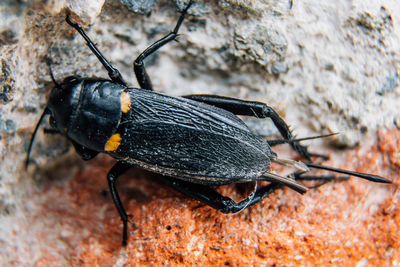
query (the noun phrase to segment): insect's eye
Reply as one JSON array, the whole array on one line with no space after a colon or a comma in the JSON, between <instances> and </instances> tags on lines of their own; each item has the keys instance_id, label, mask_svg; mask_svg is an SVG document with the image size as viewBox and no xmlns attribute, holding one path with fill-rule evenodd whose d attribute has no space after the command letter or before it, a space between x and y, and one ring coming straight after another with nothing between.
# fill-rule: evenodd
<instances>
[{"instance_id":1,"label":"insect's eye","mask_svg":"<svg viewBox=\"0 0 400 267\"><path fill-rule=\"evenodd\" d=\"M50 125L52 128L56 128L56 119L55 121L54 117L51 116L49 120Z\"/></svg>"}]
</instances>

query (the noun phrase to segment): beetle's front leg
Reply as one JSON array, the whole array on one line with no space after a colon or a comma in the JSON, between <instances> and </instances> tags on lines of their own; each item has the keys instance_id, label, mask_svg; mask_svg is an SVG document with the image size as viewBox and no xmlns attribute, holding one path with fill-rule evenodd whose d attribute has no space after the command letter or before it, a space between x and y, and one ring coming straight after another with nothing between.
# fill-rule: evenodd
<instances>
[{"instance_id":1,"label":"beetle's front leg","mask_svg":"<svg viewBox=\"0 0 400 267\"><path fill-rule=\"evenodd\" d=\"M94 54L105 68L107 71L109 76L112 81L123 85L127 85L123 78L118 69L114 68L111 64L103 55L97 48L95 44L93 42L86 34L79 24L71 22L70 15L68 14L66 18L66 22L71 26L76 29L81 36L85 39L89 48Z\"/></svg>"},{"instance_id":2,"label":"beetle's front leg","mask_svg":"<svg viewBox=\"0 0 400 267\"><path fill-rule=\"evenodd\" d=\"M221 108L231 112L236 115L242 115L255 117L260 118L270 118L279 131L283 138L290 140L294 138L288 126L282 118L270 107L265 104L260 102L246 101L232 98L210 95L187 95L183 98L186 98L201 102ZM304 157L311 162L311 158L308 152L306 147L299 144L299 142L294 142L290 145Z\"/></svg>"},{"instance_id":3,"label":"beetle's front leg","mask_svg":"<svg viewBox=\"0 0 400 267\"><path fill-rule=\"evenodd\" d=\"M127 243L127 236L128 238L127 231L128 217L120 199L118 192L116 188L116 184L117 178L130 168L131 166L125 163L121 162L117 162L111 169L108 174L107 177L111 194L114 204L118 211L123 222L123 241L122 243L124 247Z\"/></svg>"}]
</instances>

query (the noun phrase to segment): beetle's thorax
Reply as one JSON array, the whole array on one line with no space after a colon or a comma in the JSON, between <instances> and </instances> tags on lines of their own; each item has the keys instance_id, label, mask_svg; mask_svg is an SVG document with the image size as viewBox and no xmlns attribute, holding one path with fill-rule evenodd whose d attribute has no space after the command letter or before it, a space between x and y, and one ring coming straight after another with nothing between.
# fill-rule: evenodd
<instances>
[{"instance_id":1,"label":"beetle's thorax","mask_svg":"<svg viewBox=\"0 0 400 267\"><path fill-rule=\"evenodd\" d=\"M121 95L125 87L121 85L108 80L96 79L77 79L72 82L64 83L52 91L47 107L50 111L55 123L57 130L67 135L68 138L83 146L96 151L103 151L106 143L116 130L119 124L121 117Z\"/></svg>"}]
</instances>

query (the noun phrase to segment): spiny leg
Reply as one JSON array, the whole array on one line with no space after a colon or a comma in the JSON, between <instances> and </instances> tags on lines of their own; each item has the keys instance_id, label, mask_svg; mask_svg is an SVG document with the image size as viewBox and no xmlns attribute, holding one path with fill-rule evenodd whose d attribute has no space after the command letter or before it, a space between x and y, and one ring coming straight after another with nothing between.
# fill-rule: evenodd
<instances>
[{"instance_id":1,"label":"spiny leg","mask_svg":"<svg viewBox=\"0 0 400 267\"><path fill-rule=\"evenodd\" d=\"M127 239L128 235L127 233L128 215L127 215L119 196L118 192L116 188L116 184L117 178L130 168L131 166L125 163L121 162L117 162L111 169L108 174L107 177L111 194L114 204L118 211L123 222L123 241L122 243L124 247L127 243Z\"/></svg>"},{"instance_id":2,"label":"spiny leg","mask_svg":"<svg viewBox=\"0 0 400 267\"><path fill-rule=\"evenodd\" d=\"M354 171L347 170L331 167L310 162L306 162L305 165L312 168L321 169L333 172L340 173L357 177L368 180L373 182L384 183L392 183L391 180L387 179L387 178L372 174L356 172Z\"/></svg>"},{"instance_id":3,"label":"spiny leg","mask_svg":"<svg viewBox=\"0 0 400 267\"><path fill-rule=\"evenodd\" d=\"M314 189L319 187L327 183L334 181L339 181L348 180L350 176L340 176L338 177L334 175L307 175L306 176L304 172L295 172L297 173L293 173L293 178L297 181L317 181L321 182L312 186L308 186L309 189Z\"/></svg>"},{"instance_id":4,"label":"spiny leg","mask_svg":"<svg viewBox=\"0 0 400 267\"><path fill-rule=\"evenodd\" d=\"M245 101L237 99L219 96L209 95L187 95L183 97L215 106L224 109L233 113L237 115L242 115L251 116L259 118L270 118L279 131L283 138L290 140L294 138L288 126L282 118L270 107L263 103L259 102ZM299 144L299 142L291 142L291 146L299 153L308 160L311 161L310 155L307 151L306 147Z\"/></svg>"},{"instance_id":5,"label":"spiny leg","mask_svg":"<svg viewBox=\"0 0 400 267\"><path fill-rule=\"evenodd\" d=\"M216 191L213 187L201 184L197 184L174 178L166 176L162 177L163 182L185 195L193 198L211 207L224 213L234 213L239 212L246 208L256 204L261 201L272 193L277 189L282 188L284 185L280 183L275 183L273 182L256 190L256 192L237 203L230 198L222 195ZM307 181L312 180L323 181L323 183L310 188L316 188L330 181L338 179L339 180L347 178L345 177L336 177L332 175L326 176L305 176L300 173L296 173L293 175L295 180L305 180Z\"/></svg>"},{"instance_id":6,"label":"spiny leg","mask_svg":"<svg viewBox=\"0 0 400 267\"><path fill-rule=\"evenodd\" d=\"M222 195L216 191L213 187L205 185L191 183L186 181L165 176L163 179L164 182L176 190L205 204L224 213L235 213L240 211L259 202L277 189L283 186L282 184L276 183L272 183L266 186L259 188L253 195L246 198L237 203L230 198Z\"/></svg>"},{"instance_id":7,"label":"spiny leg","mask_svg":"<svg viewBox=\"0 0 400 267\"><path fill-rule=\"evenodd\" d=\"M87 43L87 44L90 49L95 55L107 71L109 76L112 81L126 86L126 83L123 78L119 71L110 64L109 62L102 54L80 26L79 24L75 23L73 23L70 19L70 15L68 14L66 18L66 22L71 26L77 30L80 35L84 38Z\"/></svg>"},{"instance_id":8,"label":"spiny leg","mask_svg":"<svg viewBox=\"0 0 400 267\"><path fill-rule=\"evenodd\" d=\"M153 90L152 85L150 78L146 72L143 60L150 55L159 49L159 48L173 40L178 36L178 32L186 14L192 3L192 0L190 0L188 5L186 7L182 12L175 27L173 31L159 40L155 42L146 49L138 56L134 62L134 71L138 82L141 88L151 90Z\"/></svg>"},{"instance_id":9,"label":"spiny leg","mask_svg":"<svg viewBox=\"0 0 400 267\"><path fill-rule=\"evenodd\" d=\"M290 139L291 140L285 139L279 139L267 140L268 143L271 147L274 146L287 143L290 144L294 142L298 142L308 140L323 138L329 137L335 135L339 134L337 133L331 133L329 134L319 135L315 136L311 136L302 138ZM329 159L329 155L322 154L318 153L314 153L308 152L310 156L317 157L318 157L324 160L328 160ZM261 137L266 138L269 136L261 135L260 134Z\"/></svg>"}]
</instances>

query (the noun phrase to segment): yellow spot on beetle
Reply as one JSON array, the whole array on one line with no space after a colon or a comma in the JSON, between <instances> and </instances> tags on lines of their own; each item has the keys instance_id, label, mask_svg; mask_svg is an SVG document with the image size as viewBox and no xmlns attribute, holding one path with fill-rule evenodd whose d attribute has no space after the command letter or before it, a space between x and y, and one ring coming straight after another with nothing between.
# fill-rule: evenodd
<instances>
[{"instance_id":1,"label":"yellow spot on beetle","mask_svg":"<svg viewBox=\"0 0 400 267\"><path fill-rule=\"evenodd\" d=\"M123 113L127 113L130 110L131 106L131 99L129 95L129 94L124 91L124 92L121 93L120 102L121 100L121 109Z\"/></svg>"},{"instance_id":2,"label":"yellow spot on beetle","mask_svg":"<svg viewBox=\"0 0 400 267\"><path fill-rule=\"evenodd\" d=\"M105 145L105 151L116 151L120 144L122 139L120 134L119 133L115 133L117 134L112 135Z\"/></svg>"}]
</instances>

